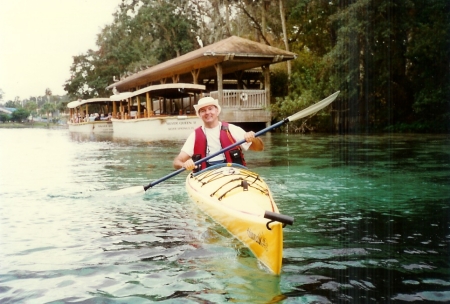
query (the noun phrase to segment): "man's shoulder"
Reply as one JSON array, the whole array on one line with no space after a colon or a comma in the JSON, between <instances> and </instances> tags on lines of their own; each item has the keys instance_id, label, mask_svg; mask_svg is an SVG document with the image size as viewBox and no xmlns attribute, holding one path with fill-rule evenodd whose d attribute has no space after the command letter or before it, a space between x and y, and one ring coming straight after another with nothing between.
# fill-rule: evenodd
<instances>
[{"instance_id":1,"label":"man's shoulder","mask_svg":"<svg viewBox=\"0 0 450 304\"><path fill-rule=\"evenodd\" d=\"M222 129L226 128L231 129L241 129L240 127L232 123L226 122L227 121L222 121L220 122L221 126Z\"/></svg>"},{"instance_id":2,"label":"man's shoulder","mask_svg":"<svg viewBox=\"0 0 450 304\"><path fill-rule=\"evenodd\" d=\"M238 126L231 123L229 123L228 126L231 132L233 130L244 132L245 132L242 128Z\"/></svg>"}]
</instances>

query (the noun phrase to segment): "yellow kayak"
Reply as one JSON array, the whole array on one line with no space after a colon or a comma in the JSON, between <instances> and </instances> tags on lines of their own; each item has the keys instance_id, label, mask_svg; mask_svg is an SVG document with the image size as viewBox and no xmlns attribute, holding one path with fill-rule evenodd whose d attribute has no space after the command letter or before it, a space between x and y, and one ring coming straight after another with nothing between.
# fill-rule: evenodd
<instances>
[{"instance_id":1,"label":"yellow kayak","mask_svg":"<svg viewBox=\"0 0 450 304\"><path fill-rule=\"evenodd\" d=\"M282 267L283 239L283 229L284 225L293 223L293 218L279 213L278 208L267 185L259 175L240 165L227 163L212 166L197 173L190 173L186 179L186 187L188 195L198 205L201 210L226 229L250 249L253 253L272 273L279 275Z\"/></svg>"}]
</instances>

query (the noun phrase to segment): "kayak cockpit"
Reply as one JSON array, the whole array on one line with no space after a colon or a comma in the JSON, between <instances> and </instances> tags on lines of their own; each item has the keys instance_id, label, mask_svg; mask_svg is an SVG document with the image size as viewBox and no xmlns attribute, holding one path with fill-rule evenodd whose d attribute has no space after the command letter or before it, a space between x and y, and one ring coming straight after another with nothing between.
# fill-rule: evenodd
<instances>
[{"instance_id":1,"label":"kayak cockpit","mask_svg":"<svg viewBox=\"0 0 450 304\"><path fill-rule=\"evenodd\" d=\"M256 173L249 171L246 167L236 164L224 164L213 165L197 173L192 173L192 177L199 183L203 193L209 196L218 203L230 208L243 212L263 217L266 210L274 212L278 211L267 185Z\"/></svg>"}]
</instances>

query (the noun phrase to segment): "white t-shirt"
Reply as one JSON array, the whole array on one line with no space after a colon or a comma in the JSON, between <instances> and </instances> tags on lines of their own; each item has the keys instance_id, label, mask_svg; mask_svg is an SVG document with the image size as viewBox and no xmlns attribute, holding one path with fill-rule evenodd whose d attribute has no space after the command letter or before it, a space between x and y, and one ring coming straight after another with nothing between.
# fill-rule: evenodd
<instances>
[{"instance_id":1,"label":"white t-shirt","mask_svg":"<svg viewBox=\"0 0 450 304\"><path fill-rule=\"evenodd\" d=\"M207 156L215 153L221 150L222 148L220 141L220 131L222 125L220 121L218 126L214 128L205 128L203 125L202 127L207 139ZM192 157L194 153L195 139L195 131L189 135L186 141L181 150L186 153L191 157ZM228 124L229 131L237 143L238 142L246 139L244 138L246 131L239 127L232 124ZM209 161L224 161L225 157L224 153L210 159ZM251 144L246 142L241 145L241 146L244 151L248 150Z\"/></svg>"}]
</instances>

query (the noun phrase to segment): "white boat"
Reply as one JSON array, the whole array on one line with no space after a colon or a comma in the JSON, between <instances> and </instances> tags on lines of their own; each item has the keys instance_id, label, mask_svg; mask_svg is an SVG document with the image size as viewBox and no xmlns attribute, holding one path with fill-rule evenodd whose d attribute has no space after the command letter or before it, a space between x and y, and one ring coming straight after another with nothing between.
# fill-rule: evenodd
<instances>
[{"instance_id":1,"label":"white boat","mask_svg":"<svg viewBox=\"0 0 450 304\"><path fill-rule=\"evenodd\" d=\"M91 99L71 101L67 105L70 111L70 116L68 122L68 127L70 132L91 133L112 133L113 129L111 120L112 102L109 98L91 98Z\"/></svg>"},{"instance_id":2,"label":"white boat","mask_svg":"<svg viewBox=\"0 0 450 304\"><path fill-rule=\"evenodd\" d=\"M205 89L204 85L185 83L167 83L169 84L152 85L133 92L128 92L118 93L109 97L113 102L113 115L112 120L114 137L143 139L146 140L167 140L186 139L193 130L202 124L201 119L195 115L195 111L193 107L202 96Z\"/></svg>"}]
</instances>

